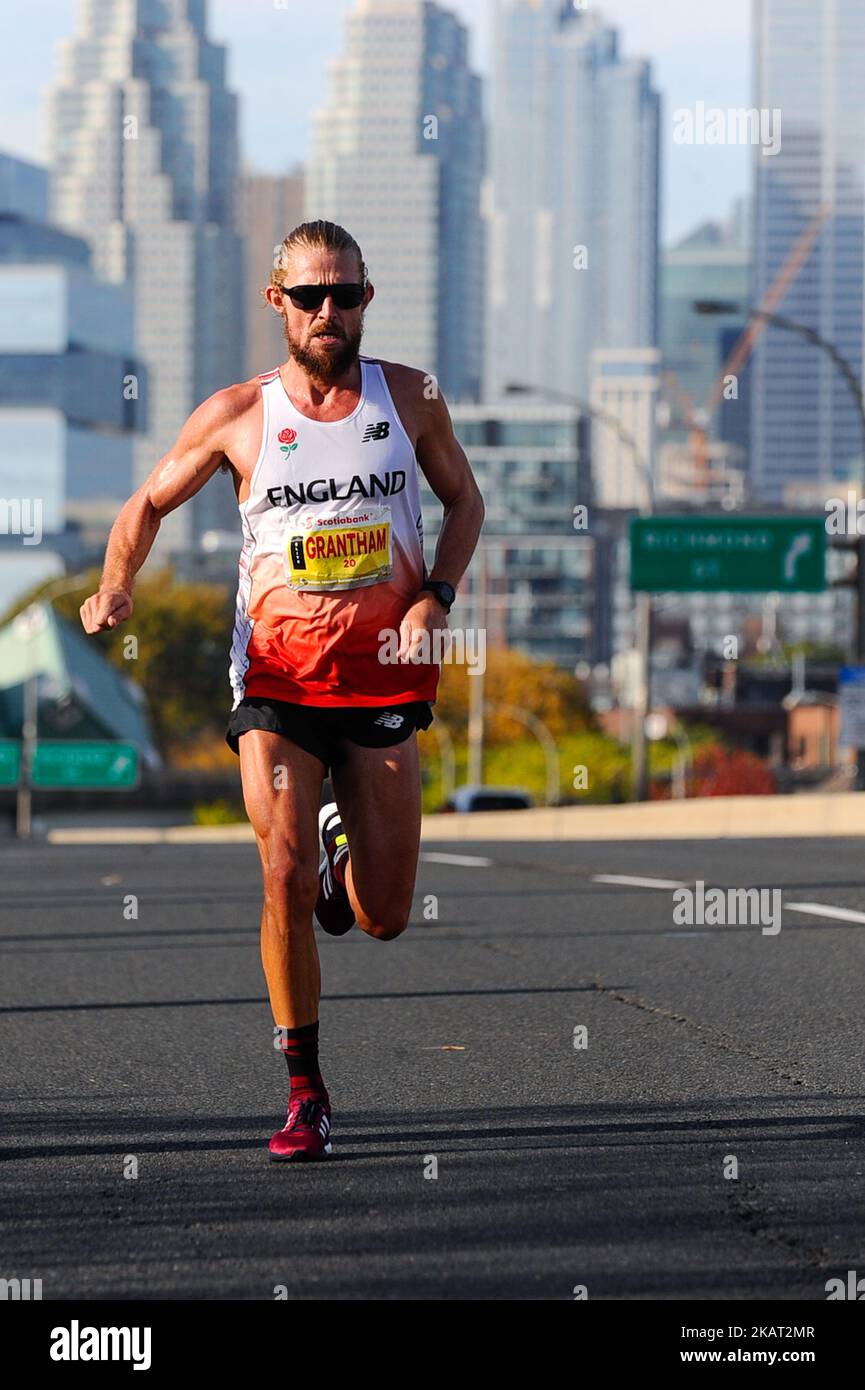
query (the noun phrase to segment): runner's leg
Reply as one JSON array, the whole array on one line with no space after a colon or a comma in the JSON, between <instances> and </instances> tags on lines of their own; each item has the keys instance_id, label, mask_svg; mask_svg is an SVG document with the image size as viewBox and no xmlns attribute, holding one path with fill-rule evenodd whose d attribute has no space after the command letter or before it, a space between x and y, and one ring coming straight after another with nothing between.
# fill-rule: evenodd
<instances>
[{"instance_id":1,"label":"runner's leg","mask_svg":"<svg viewBox=\"0 0 865 1390\"><path fill-rule=\"evenodd\" d=\"M333 767L331 775L336 800L350 848L345 884L358 925L370 935L387 941L399 935L408 923L417 869L421 819L421 795L419 761L416 733L407 740L391 747L371 748L347 742L347 762Z\"/></svg>"},{"instance_id":2,"label":"runner's leg","mask_svg":"<svg viewBox=\"0 0 865 1390\"><path fill-rule=\"evenodd\" d=\"M320 760L279 735L253 728L239 738L241 773L246 810L256 836L262 867L264 895L261 929L261 955L275 1025L294 1030L318 1019L320 988L320 969L312 915L318 891L318 813L324 769Z\"/></svg>"}]
</instances>

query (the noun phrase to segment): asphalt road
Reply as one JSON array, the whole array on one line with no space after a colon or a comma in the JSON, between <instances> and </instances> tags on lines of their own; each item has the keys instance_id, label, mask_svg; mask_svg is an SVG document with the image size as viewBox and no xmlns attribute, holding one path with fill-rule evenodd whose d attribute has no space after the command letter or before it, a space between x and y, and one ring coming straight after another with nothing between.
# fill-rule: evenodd
<instances>
[{"instance_id":1,"label":"asphalt road","mask_svg":"<svg viewBox=\"0 0 865 1390\"><path fill-rule=\"evenodd\" d=\"M258 956L259 870L251 846L15 847L0 848L0 1111L2 1126L0 1277L42 1278L44 1298L272 1299L278 1285L292 1298L571 1299L582 1284L591 1298L825 1300L826 1279L865 1269L863 974L865 970L865 842L813 841L424 845L411 928L399 941L319 937L323 971L322 1062L334 1105L334 1156L322 1165L271 1165L265 1142L284 1117L285 1063L275 1051ZM784 901L852 912L848 919L786 909L776 936L754 925L676 927L672 888L595 881L598 874L783 890ZM138 896L138 920L123 918L126 894ZM587 1028L587 1047L574 1047L578 1027ZM453 854L492 861L455 865Z\"/></svg>"}]
</instances>

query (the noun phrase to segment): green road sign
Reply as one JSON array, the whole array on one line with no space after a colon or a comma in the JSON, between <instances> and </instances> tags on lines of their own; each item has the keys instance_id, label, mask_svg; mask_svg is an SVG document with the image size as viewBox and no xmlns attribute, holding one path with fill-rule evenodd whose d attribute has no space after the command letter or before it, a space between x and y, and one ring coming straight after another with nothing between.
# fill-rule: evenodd
<instances>
[{"instance_id":1,"label":"green road sign","mask_svg":"<svg viewBox=\"0 0 865 1390\"><path fill-rule=\"evenodd\" d=\"M138 780L138 759L136 746L123 742L75 741L41 741L36 745L32 774L33 786L45 788L67 788L120 789L134 787Z\"/></svg>"},{"instance_id":2,"label":"green road sign","mask_svg":"<svg viewBox=\"0 0 865 1390\"><path fill-rule=\"evenodd\" d=\"M12 740L0 740L0 786L8 787L17 785L20 774L20 742Z\"/></svg>"},{"instance_id":3,"label":"green road sign","mask_svg":"<svg viewBox=\"0 0 865 1390\"><path fill-rule=\"evenodd\" d=\"M630 527L630 589L654 592L678 591L683 592L710 591L747 592L796 591L819 592L826 588L826 540L825 517L682 516L633 517Z\"/></svg>"}]
</instances>

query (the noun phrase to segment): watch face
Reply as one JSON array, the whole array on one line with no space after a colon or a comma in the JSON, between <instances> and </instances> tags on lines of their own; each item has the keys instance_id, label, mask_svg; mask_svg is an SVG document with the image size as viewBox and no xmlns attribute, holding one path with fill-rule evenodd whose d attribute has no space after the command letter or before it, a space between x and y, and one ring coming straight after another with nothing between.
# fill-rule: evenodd
<instances>
[{"instance_id":1,"label":"watch face","mask_svg":"<svg viewBox=\"0 0 865 1390\"><path fill-rule=\"evenodd\" d=\"M432 581L428 583L427 588L434 593L443 606L449 611L456 597L455 591L452 586L445 581Z\"/></svg>"}]
</instances>

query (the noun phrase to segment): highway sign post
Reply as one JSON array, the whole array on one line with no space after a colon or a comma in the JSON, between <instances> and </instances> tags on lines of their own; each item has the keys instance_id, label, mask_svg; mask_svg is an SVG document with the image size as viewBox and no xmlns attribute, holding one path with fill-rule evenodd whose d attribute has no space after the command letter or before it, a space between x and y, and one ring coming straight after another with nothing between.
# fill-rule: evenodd
<instances>
[{"instance_id":1,"label":"highway sign post","mask_svg":"<svg viewBox=\"0 0 865 1390\"><path fill-rule=\"evenodd\" d=\"M713 516L686 514L636 516L630 522L630 588L638 596L636 603L650 605L652 593L685 592L822 592L827 588L826 571L827 532L825 516L754 516L730 513ZM638 626L640 659L647 689L650 667L651 619ZM643 733L644 702L635 712L641 738Z\"/></svg>"},{"instance_id":2,"label":"highway sign post","mask_svg":"<svg viewBox=\"0 0 865 1390\"><path fill-rule=\"evenodd\" d=\"M664 592L822 592L826 587L826 538L825 517L682 516L684 515L635 517L630 522L630 582L632 591Z\"/></svg>"}]
</instances>

